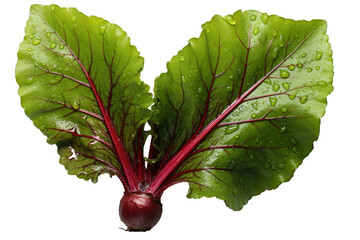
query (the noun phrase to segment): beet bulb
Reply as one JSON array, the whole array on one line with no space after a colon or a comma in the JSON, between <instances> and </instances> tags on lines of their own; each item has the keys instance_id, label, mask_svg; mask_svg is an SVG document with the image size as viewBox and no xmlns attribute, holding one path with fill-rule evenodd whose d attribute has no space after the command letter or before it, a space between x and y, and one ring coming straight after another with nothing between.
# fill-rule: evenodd
<instances>
[{"instance_id":1,"label":"beet bulb","mask_svg":"<svg viewBox=\"0 0 360 240\"><path fill-rule=\"evenodd\" d=\"M120 218L123 223L128 227L127 231L147 231L156 225L160 218L162 213L162 205L160 199L154 198L152 194L133 192L125 192L120 202L119 211Z\"/></svg>"}]
</instances>

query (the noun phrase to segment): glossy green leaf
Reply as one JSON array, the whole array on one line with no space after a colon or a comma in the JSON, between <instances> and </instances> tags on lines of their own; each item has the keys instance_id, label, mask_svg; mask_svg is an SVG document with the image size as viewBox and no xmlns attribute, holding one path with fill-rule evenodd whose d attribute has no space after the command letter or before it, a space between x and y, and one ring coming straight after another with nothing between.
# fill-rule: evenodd
<instances>
[{"instance_id":1,"label":"glossy green leaf","mask_svg":"<svg viewBox=\"0 0 360 240\"><path fill-rule=\"evenodd\" d=\"M25 31L26 35L20 46L18 54L19 59L16 68L16 75L23 108L34 123L47 137L50 144L55 144L59 147L60 161L66 168L68 172L86 180L90 179L95 183L101 173L117 174L121 179L134 177L132 172L124 172L124 165L130 165L134 158L134 148L135 136L150 116L148 108L152 102L152 96L149 92L149 87L140 81L139 76L143 66L143 59L135 47L130 44L130 39L120 27L105 20L93 16L89 17L72 8L61 8L55 5L48 6L32 5L30 15Z\"/></svg>"},{"instance_id":2,"label":"glossy green leaf","mask_svg":"<svg viewBox=\"0 0 360 240\"><path fill-rule=\"evenodd\" d=\"M314 141L318 138L320 119L324 114L327 95L331 93L333 71L332 54L326 33L326 22L322 20L302 21L295 21L254 11L240 11L226 17L216 16L202 26L203 30L199 38L192 39L167 65L168 71L157 78L154 89L155 95L154 116L151 122L156 134L155 144L160 158L175 168L169 176L156 179L153 189L161 185L165 189L175 183L184 181L190 183L188 197L194 198L207 197L216 197L225 201L230 208L239 211L250 198L268 189L274 189L291 178L295 170L312 149ZM166 165L159 160L157 167L163 176L169 173Z\"/></svg>"}]
</instances>

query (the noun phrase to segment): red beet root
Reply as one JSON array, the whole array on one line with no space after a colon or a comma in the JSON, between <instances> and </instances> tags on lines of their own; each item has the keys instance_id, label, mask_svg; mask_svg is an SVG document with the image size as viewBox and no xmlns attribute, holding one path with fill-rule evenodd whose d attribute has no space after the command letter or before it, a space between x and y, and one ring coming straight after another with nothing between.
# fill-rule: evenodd
<instances>
[{"instance_id":1,"label":"red beet root","mask_svg":"<svg viewBox=\"0 0 360 240\"><path fill-rule=\"evenodd\" d=\"M120 218L125 224L128 228L128 231L147 231L156 225L160 218L162 213L162 205L159 199L154 198L153 195L145 193L125 192L123 197L120 202L119 211Z\"/></svg>"}]
</instances>

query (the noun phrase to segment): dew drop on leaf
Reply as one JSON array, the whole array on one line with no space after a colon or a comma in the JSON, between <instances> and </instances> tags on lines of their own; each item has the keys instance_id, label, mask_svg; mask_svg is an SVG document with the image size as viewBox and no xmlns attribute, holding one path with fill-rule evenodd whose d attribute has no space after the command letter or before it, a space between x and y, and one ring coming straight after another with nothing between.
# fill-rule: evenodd
<instances>
[{"instance_id":1,"label":"dew drop on leaf","mask_svg":"<svg viewBox=\"0 0 360 240\"><path fill-rule=\"evenodd\" d=\"M227 126L225 130L225 134L230 134L234 132L239 129L239 124L234 124L236 125L231 125Z\"/></svg>"},{"instance_id":2,"label":"dew drop on leaf","mask_svg":"<svg viewBox=\"0 0 360 240\"><path fill-rule=\"evenodd\" d=\"M259 34L260 30L259 27L256 27L253 31L254 36L255 35Z\"/></svg>"},{"instance_id":3,"label":"dew drop on leaf","mask_svg":"<svg viewBox=\"0 0 360 240\"><path fill-rule=\"evenodd\" d=\"M273 85L273 89L274 91L278 91L280 88L280 86L278 84L274 83Z\"/></svg>"},{"instance_id":4,"label":"dew drop on leaf","mask_svg":"<svg viewBox=\"0 0 360 240\"><path fill-rule=\"evenodd\" d=\"M57 45L55 42L53 43L51 43L49 47L52 49L54 49Z\"/></svg>"},{"instance_id":5,"label":"dew drop on leaf","mask_svg":"<svg viewBox=\"0 0 360 240\"><path fill-rule=\"evenodd\" d=\"M270 79L266 79L263 81L267 84L271 85L272 83Z\"/></svg>"},{"instance_id":6,"label":"dew drop on leaf","mask_svg":"<svg viewBox=\"0 0 360 240\"><path fill-rule=\"evenodd\" d=\"M51 37L51 33L49 32L45 35L49 38Z\"/></svg>"},{"instance_id":7,"label":"dew drop on leaf","mask_svg":"<svg viewBox=\"0 0 360 240\"><path fill-rule=\"evenodd\" d=\"M180 56L179 60L182 62L185 61L185 57L184 56Z\"/></svg>"},{"instance_id":8,"label":"dew drop on leaf","mask_svg":"<svg viewBox=\"0 0 360 240\"><path fill-rule=\"evenodd\" d=\"M308 73L312 72L313 69L309 67L308 69L307 67L307 71Z\"/></svg>"},{"instance_id":9,"label":"dew drop on leaf","mask_svg":"<svg viewBox=\"0 0 360 240\"><path fill-rule=\"evenodd\" d=\"M288 66L288 69L291 71L295 70L295 65L292 64Z\"/></svg>"},{"instance_id":10,"label":"dew drop on leaf","mask_svg":"<svg viewBox=\"0 0 360 240\"><path fill-rule=\"evenodd\" d=\"M292 144L296 144L297 143L296 139L292 138L294 139L291 139Z\"/></svg>"},{"instance_id":11,"label":"dew drop on leaf","mask_svg":"<svg viewBox=\"0 0 360 240\"><path fill-rule=\"evenodd\" d=\"M280 133L283 133L287 131L287 130L286 126L284 126L280 128Z\"/></svg>"},{"instance_id":12,"label":"dew drop on leaf","mask_svg":"<svg viewBox=\"0 0 360 240\"><path fill-rule=\"evenodd\" d=\"M281 107L281 112L284 113L286 113L288 110L288 108L284 107L282 109Z\"/></svg>"},{"instance_id":13,"label":"dew drop on leaf","mask_svg":"<svg viewBox=\"0 0 360 240\"><path fill-rule=\"evenodd\" d=\"M31 39L34 39L35 37L35 36L31 34L27 36Z\"/></svg>"},{"instance_id":14,"label":"dew drop on leaf","mask_svg":"<svg viewBox=\"0 0 360 240\"><path fill-rule=\"evenodd\" d=\"M300 57L305 58L307 55L307 53L304 53L300 55L302 56Z\"/></svg>"},{"instance_id":15,"label":"dew drop on leaf","mask_svg":"<svg viewBox=\"0 0 360 240\"><path fill-rule=\"evenodd\" d=\"M224 17L224 20L230 24L231 25L235 25L236 24L236 20L233 19L232 15L228 15Z\"/></svg>"},{"instance_id":16,"label":"dew drop on leaf","mask_svg":"<svg viewBox=\"0 0 360 240\"><path fill-rule=\"evenodd\" d=\"M265 13L261 15L261 19L265 25L266 24L267 24L269 17L267 13Z\"/></svg>"},{"instance_id":17,"label":"dew drop on leaf","mask_svg":"<svg viewBox=\"0 0 360 240\"><path fill-rule=\"evenodd\" d=\"M282 85L285 90L288 90L290 88L290 84L288 82L284 82Z\"/></svg>"},{"instance_id":18,"label":"dew drop on leaf","mask_svg":"<svg viewBox=\"0 0 360 240\"><path fill-rule=\"evenodd\" d=\"M283 78L287 78L291 75L290 74L288 71L284 70L280 70L280 76Z\"/></svg>"},{"instance_id":19,"label":"dew drop on leaf","mask_svg":"<svg viewBox=\"0 0 360 240\"><path fill-rule=\"evenodd\" d=\"M270 103L271 106L275 106L277 102L277 98L274 98L270 97L269 99Z\"/></svg>"},{"instance_id":20,"label":"dew drop on leaf","mask_svg":"<svg viewBox=\"0 0 360 240\"><path fill-rule=\"evenodd\" d=\"M51 5L50 9L53 11L55 10L55 5Z\"/></svg>"},{"instance_id":21,"label":"dew drop on leaf","mask_svg":"<svg viewBox=\"0 0 360 240\"><path fill-rule=\"evenodd\" d=\"M255 119L257 116L257 114L253 113L251 116L252 119Z\"/></svg>"},{"instance_id":22,"label":"dew drop on leaf","mask_svg":"<svg viewBox=\"0 0 360 240\"><path fill-rule=\"evenodd\" d=\"M79 108L79 103L76 101L75 100L72 104L72 108L76 110L80 109Z\"/></svg>"},{"instance_id":23,"label":"dew drop on leaf","mask_svg":"<svg viewBox=\"0 0 360 240\"><path fill-rule=\"evenodd\" d=\"M315 68L317 71L320 70L320 66L316 66Z\"/></svg>"},{"instance_id":24,"label":"dew drop on leaf","mask_svg":"<svg viewBox=\"0 0 360 240\"><path fill-rule=\"evenodd\" d=\"M301 104L305 104L306 103L308 99L308 95L307 95L300 97L300 102Z\"/></svg>"},{"instance_id":25,"label":"dew drop on leaf","mask_svg":"<svg viewBox=\"0 0 360 240\"><path fill-rule=\"evenodd\" d=\"M296 98L297 92L294 94L292 94L288 95L290 100L294 100Z\"/></svg>"},{"instance_id":26,"label":"dew drop on leaf","mask_svg":"<svg viewBox=\"0 0 360 240\"><path fill-rule=\"evenodd\" d=\"M296 68L302 68L303 66L303 64L299 62L298 62L296 66L298 67Z\"/></svg>"},{"instance_id":27,"label":"dew drop on leaf","mask_svg":"<svg viewBox=\"0 0 360 240\"><path fill-rule=\"evenodd\" d=\"M64 49L64 45L60 45L59 47L61 50Z\"/></svg>"},{"instance_id":28,"label":"dew drop on leaf","mask_svg":"<svg viewBox=\"0 0 360 240\"><path fill-rule=\"evenodd\" d=\"M108 27L104 25L100 25L99 28L99 33L102 35L104 35L107 28Z\"/></svg>"},{"instance_id":29,"label":"dew drop on leaf","mask_svg":"<svg viewBox=\"0 0 360 240\"><path fill-rule=\"evenodd\" d=\"M74 22L76 21L76 16L72 16L72 20L71 18L72 22Z\"/></svg>"},{"instance_id":30,"label":"dew drop on leaf","mask_svg":"<svg viewBox=\"0 0 360 240\"><path fill-rule=\"evenodd\" d=\"M316 58L315 59L319 61L319 59L320 61L323 55L323 52L319 51L316 51Z\"/></svg>"},{"instance_id":31,"label":"dew drop on leaf","mask_svg":"<svg viewBox=\"0 0 360 240\"><path fill-rule=\"evenodd\" d=\"M27 52L28 51L30 52L34 50L31 48L27 48Z\"/></svg>"},{"instance_id":32,"label":"dew drop on leaf","mask_svg":"<svg viewBox=\"0 0 360 240\"><path fill-rule=\"evenodd\" d=\"M35 39L33 40L32 41L32 45L37 46L35 45L39 45L41 42L41 40L39 39Z\"/></svg>"},{"instance_id":33,"label":"dew drop on leaf","mask_svg":"<svg viewBox=\"0 0 360 240\"><path fill-rule=\"evenodd\" d=\"M251 15L250 18L251 21L255 21L257 17L256 15Z\"/></svg>"}]
</instances>

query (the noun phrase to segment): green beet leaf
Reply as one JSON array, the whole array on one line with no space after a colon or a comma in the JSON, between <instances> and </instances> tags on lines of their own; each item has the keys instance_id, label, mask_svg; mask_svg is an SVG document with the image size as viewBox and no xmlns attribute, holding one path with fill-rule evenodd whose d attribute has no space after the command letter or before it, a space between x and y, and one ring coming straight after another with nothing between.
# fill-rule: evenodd
<instances>
[{"instance_id":1,"label":"green beet leaf","mask_svg":"<svg viewBox=\"0 0 360 240\"><path fill-rule=\"evenodd\" d=\"M150 116L148 108L152 102L152 96L149 92L149 87L140 81L139 76L143 66L143 59L135 47L131 45L128 37L124 31L116 25L97 17L88 17L73 8L61 8L55 5L48 6L32 5L30 15L25 31L26 35L20 46L18 54L19 59L16 68L16 75L23 107L36 126L47 136L49 144L57 144L61 162L66 168L70 174L74 174L81 178L96 182L100 174L107 173L121 177L133 177L131 172L124 172L124 168L135 158L134 144L137 140L135 136Z\"/></svg>"},{"instance_id":2,"label":"green beet leaf","mask_svg":"<svg viewBox=\"0 0 360 240\"><path fill-rule=\"evenodd\" d=\"M157 78L155 84L155 104L153 108L155 114L151 121L156 135L155 145L160 155L161 162L157 164L160 169L168 162L174 169L161 185L165 188L179 182L190 182L188 198L215 197L225 200L227 206L239 211L250 198L268 189L274 189L291 178L296 169L313 148L313 142L318 139L320 121L325 109L327 95L331 93L333 72L332 54L326 33L326 22L322 20L304 21L295 21L254 11L239 11L226 17L216 16L202 26L203 30L199 38L192 39L167 65L168 71Z\"/></svg>"}]
</instances>

